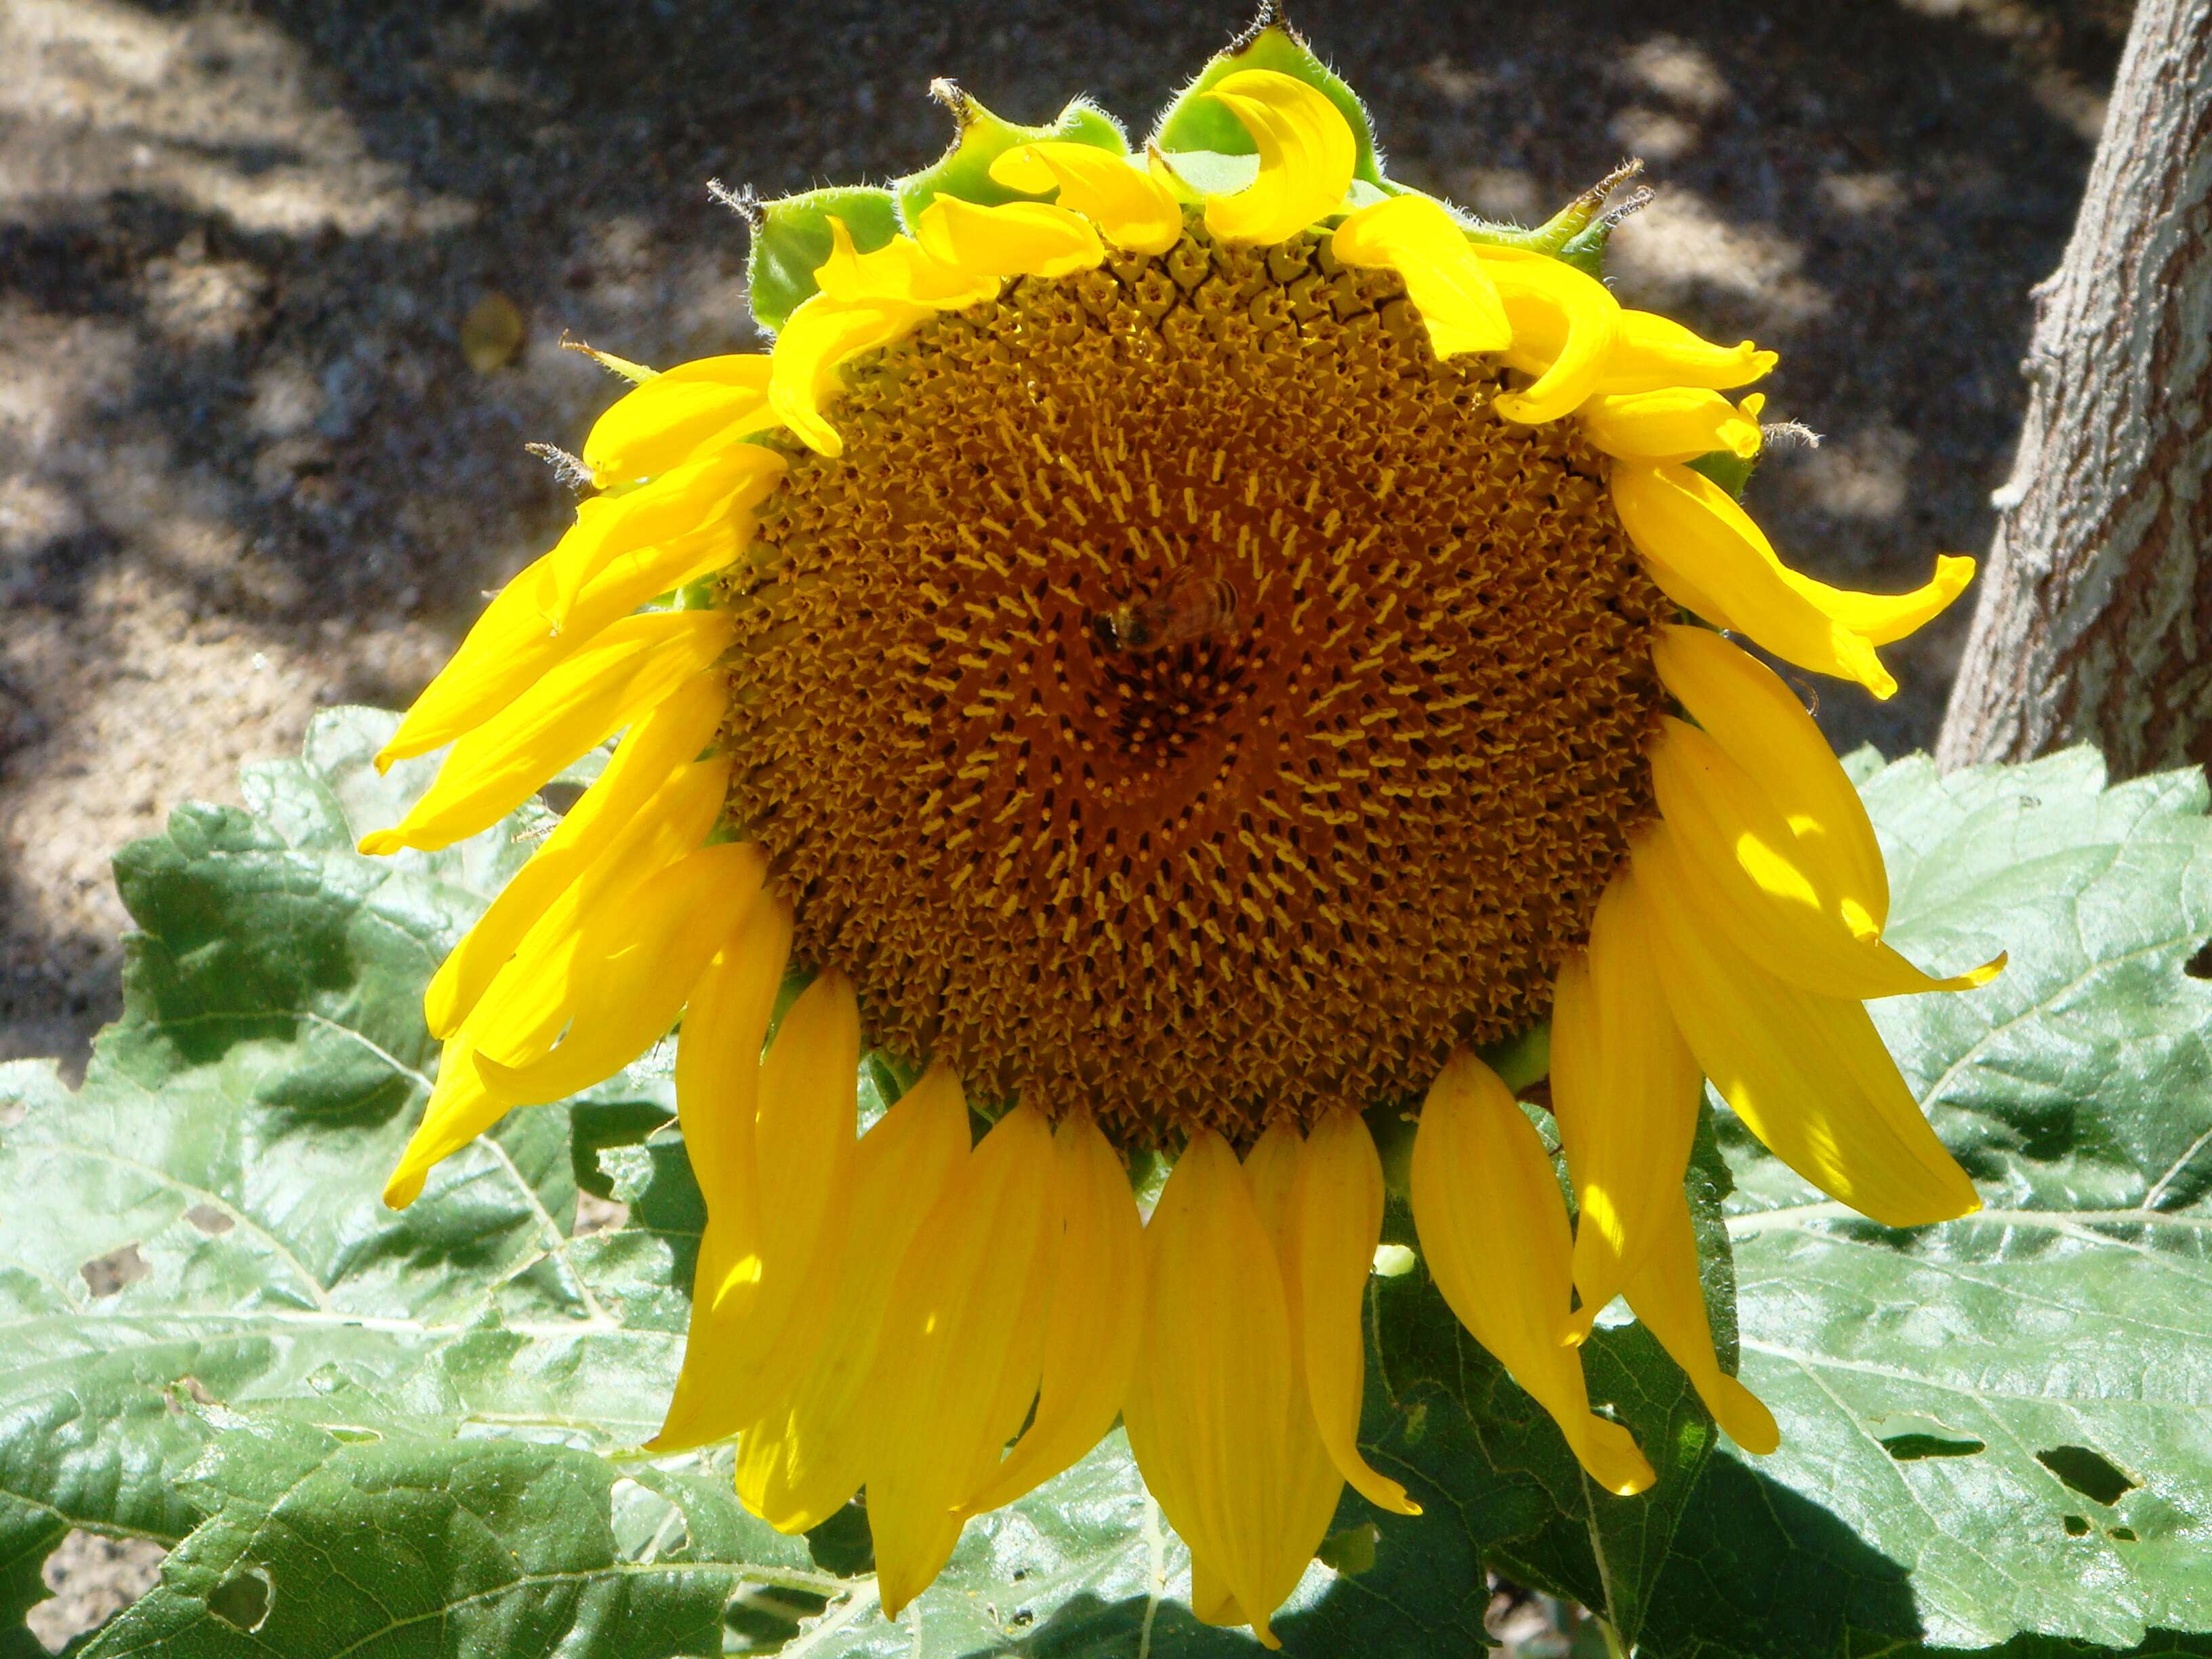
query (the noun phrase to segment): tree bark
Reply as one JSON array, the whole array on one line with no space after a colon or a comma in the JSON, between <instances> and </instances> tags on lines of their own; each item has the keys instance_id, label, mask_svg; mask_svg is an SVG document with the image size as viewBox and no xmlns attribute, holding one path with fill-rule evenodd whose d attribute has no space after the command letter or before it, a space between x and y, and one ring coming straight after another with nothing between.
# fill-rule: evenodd
<instances>
[{"instance_id":1,"label":"tree bark","mask_svg":"<svg viewBox=\"0 0 2212 1659\"><path fill-rule=\"evenodd\" d=\"M2212 0L2139 0L2075 227L2059 270L2035 289L2036 328L2023 372L2033 390L2012 475L1993 498L2000 515L1977 611L1936 753L1942 767L2027 757L2081 740L2101 747L2116 777L2212 758L2212 574L2199 568L2212 538Z\"/></svg>"}]
</instances>

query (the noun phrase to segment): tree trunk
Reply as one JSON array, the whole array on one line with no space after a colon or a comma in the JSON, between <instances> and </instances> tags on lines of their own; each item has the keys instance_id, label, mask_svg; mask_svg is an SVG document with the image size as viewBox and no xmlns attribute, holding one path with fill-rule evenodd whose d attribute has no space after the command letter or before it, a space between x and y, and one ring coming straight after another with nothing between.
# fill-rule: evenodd
<instances>
[{"instance_id":1,"label":"tree trunk","mask_svg":"<svg viewBox=\"0 0 2212 1659\"><path fill-rule=\"evenodd\" d=\"M2212 0L2139 0L2076 224L2059 270L2035 289L2037 326L2023 371L2033 390L2013 473L1993 499L2001 514L1976 614L1937 749L1942 767L2023 758L2085 739L2102 748L2116 777L2212 758L2212 574L2199 569L2212 534Z\"/></svg>"}]
</instances>

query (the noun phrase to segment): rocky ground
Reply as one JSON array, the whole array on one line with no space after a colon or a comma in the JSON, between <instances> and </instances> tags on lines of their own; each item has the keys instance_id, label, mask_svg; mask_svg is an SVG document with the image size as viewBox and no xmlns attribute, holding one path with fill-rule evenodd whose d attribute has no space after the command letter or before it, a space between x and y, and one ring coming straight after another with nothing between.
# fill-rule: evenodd
<instances>
[{"instance_id":1,"label":"rocky ground","mask_svg":"<svg viewBox=\"0 0 2212 1659\"><path fill-rule=\"evenodd\" d=\"M647 362L747 347L741 226L705 195L710 176L777 193L831 179L882 179L927 161L948 136L925 83L948 73L1003 114L1038 120L1085 90L1136 126L1244 20L1237 4L603 5L576 0L5 1L0 4L0 1057L58 1054L74 1068L115 1003L121 925L106 859L186 797L234 799L238 763L290 751L320 705L407 701L493 588L559 533L569 498L525 442L574 445L613 386L558 343L564 331ZM2054 265L2070 222L2125 19L2125 0L1869 0L1861 4L1304 1L1296 19L1373 103L1397 175L1500 216L1538 216L1631 152L1646 158L1660 200L1616 241L1619 292L1730 341L1749 332L1784 353L1771 407L1820 428L1829 441L1763 472L1755 503L1784 550L1817 574L1890 587L1919 580L1936 550L1982 549L2019 416L2030 283ZM1906 750L1932 735L1964 617L1893 653L1910 689L1885 708L1839 691L1820 710L1838 738Z\"/></svg>"}]
</instances>

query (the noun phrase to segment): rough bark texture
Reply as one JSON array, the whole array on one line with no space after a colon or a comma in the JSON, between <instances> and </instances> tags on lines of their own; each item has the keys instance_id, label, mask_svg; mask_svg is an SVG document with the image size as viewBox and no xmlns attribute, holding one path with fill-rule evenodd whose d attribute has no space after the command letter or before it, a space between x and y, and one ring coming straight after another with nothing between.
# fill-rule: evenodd
<instances>
[{"instance_id":1,"label":"rough bark texture","mask_svg":"<svg viewBox=\"0 0 2212 1659\"><path fill-rule=\"evenodd\" d=\"M1994 499L2001 517L1971 635L1936 751L1942 766L2027 757L2079 740L2098 744L2118 776L2212 758L2212 579L2199 566L2212 535L2212 0L2141 0L2075 228L2060 269L2035 290L2038 323L2024 373L2033 388L2013 474Z\"/></svg>"}]
</instances>

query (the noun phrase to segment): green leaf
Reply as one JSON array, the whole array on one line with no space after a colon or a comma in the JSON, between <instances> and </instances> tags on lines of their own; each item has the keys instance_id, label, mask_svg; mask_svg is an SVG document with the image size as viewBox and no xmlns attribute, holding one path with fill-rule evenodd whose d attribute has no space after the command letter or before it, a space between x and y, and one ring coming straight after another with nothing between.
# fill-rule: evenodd
<instances>
[{"instance_id":1,"label":"green leaf","mask_svg":"<svg viewBox=\"0 0 2212 1659\"><path fill-rule=\"evenodd\" d=\"M746 267L751 313L763 330L780 330L798 306L817 292L815 274L832 252L830 218L845 223L859 252L872 252L888 244L898 232L897 208L890 191L873 186L830 186L757 204Z\"/></svg>"},{"instance_id":2,"label":"green leaf","mask_svg":"<svg viewBox=\"0 0 2212 1659\"><path fill-rule=\"evenodd\" d=\"M952 145L939 161L896 181L893 188L902 221L909 229L939 193L987 206L1030 198L995 182L988 170L997 157L1023 144L1052 141L1085 143L1120 155L1127 154L1127 139L1117 122L1091 101L1079 97L1068 103L1053 122L1043 125L1028 125L1004 121L948 80L933 82L932 92L952 111L957 131Z\"/></svg>"},{"instance_id":3,"label":"green leaf","mask_svg":"<svg viewBox=\"0 0 2212 1659\"><path fill-rule=\"evenodd\" d=\"M1354 179L1388 191L1368 112L1358 96L1315 55L1302 37L1281 21L1268 20L1216 55L1162 113L1151 142L1165 152L1207 151L1234 156L1256 154L1255 141L1224 104L1205 94L1228 75L1249 70L1264 70L1287 75L1320 90L1340 110L1357 141Z\"/></svg>"}]
</instances>

